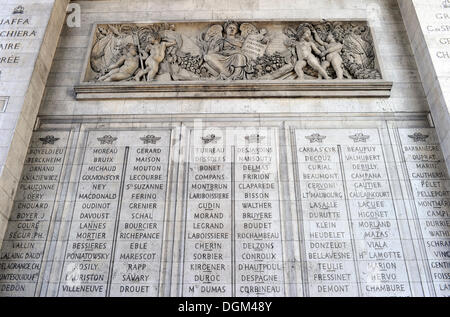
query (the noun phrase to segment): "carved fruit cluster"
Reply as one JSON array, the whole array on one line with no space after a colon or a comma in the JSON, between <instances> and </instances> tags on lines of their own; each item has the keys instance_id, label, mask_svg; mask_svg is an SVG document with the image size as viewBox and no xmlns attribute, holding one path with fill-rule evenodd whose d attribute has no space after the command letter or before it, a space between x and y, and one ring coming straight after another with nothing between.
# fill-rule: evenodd
<instances>
[{"instance_id":1,"label":"carved fruit cluster","mask_svg":"<svg viewBox=\"0 0 450 317\"><path fill-rule=\"evenodd\" d=\"M203 61L202 57L198 55L195 56L188 53L182 56L173 56L172 61L178 65L180 67L186 70L196 74L199 75L202 73L202 69Z\"/></svg>"},{"instance_id":2,"label":"carved fruit cluster","mask_svg":"<svg viewBox=\"0 0 450 317\"><path fill-rule=\"evenodd\" d=\"M275 54L271 55L266 55L266 54L262 56L257 58L253 67L255 71L255 77L260 77L273 72L279 69L285 65L289 63L284 56L283 57L280 53L276 52Z\"/></svg>"}]
</instances>

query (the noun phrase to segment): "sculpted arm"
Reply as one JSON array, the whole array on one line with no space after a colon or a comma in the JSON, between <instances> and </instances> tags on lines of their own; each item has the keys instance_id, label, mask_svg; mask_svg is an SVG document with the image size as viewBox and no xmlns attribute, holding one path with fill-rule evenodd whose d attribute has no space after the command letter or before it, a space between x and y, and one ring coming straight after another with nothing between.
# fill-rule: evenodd
<instances>
[{"instance_id":1,"label":"sculpted arm","mask_svg":"<svg viewBox=\"0 0 450 317\"><path fill-rule=\"evenodd\" d=\"M122 66L126 59L126 56L122 56L117 62L117 63L114 64L109 67L110 71L111 69L120 68L118 67Z\"/></svg>"},{"instance_id":2,"label":"sculpted arm","mask_svg":"<svg viewBox=\"0 0 450 317\"><path fill-rule=\"evenodd\" d=\"M322 40L319 36L316 30L313 30L312 32L314 36L315 41L320 45L326 47L326 46L328 44L323 41Z\"/></svg>"},{"instance_id":3,"label":"sculpted arm","mask_svg":"<svg viewBox=\"0 0 450 317\"><path fill-rule=\"evenodd\" d=\"M341 51L343 49L343 45L339 43L335 45L332 45L334 46L330 48L329 47L328 52L331 53L338 51Z\"/></svg>"},{"instance_id":4,"label":"sculpted arm","mask_svg":"<svg viewBox=\"0 0 450 317\"><path fill-rule=\"evenodd\" d=\"M323 52L322 52L321 56L325 56L332 53L341 51L343 47L343 45L339 43L339 44L334 45L330 47L326 50Z\"/></svg>"},{"instance_id":5,"label":"sculpted arm","mask_svg":"<svg viewBox=\"0 0 450 317\"><path fill-rule=\"evenodd\" d=\"M286 41L285 39L285 43L284 41L285 46L290 47L295 47L296 42L292 39L287 39Z\"/></svg>"},{"instance_id":6,"label":"sculpted arm","mask_svg":"<svg viewBox=\"0 0 450 317\"><path fill-rule=\"evenodd\" d=\"M140 53L142 57L144 60L148 58L150 55L145 51L141 51Z\"/></svg>"},{"instance_id":7,"label":"sculpted arm","mask_svg":"<svg viewBox=\"0 0 450 317\"><path fill-rule=\"evenodd\" d=\"M177 44L178 43L174 40L171 40L163 43L165 46L165 48L173 46Z\"/></svg>"},{"instance_id":8,"label":"sculpted arm","mask_svg":"<svg viewBox=\"0 0 450 317\"><path fill-rule=\"evenodd\" d=\"M311 47L314 52L318 55L321 55L322 52L320 51L314 43L311 43Z\"/></svg>"},{"instance_id":9,"label":"sculpted arm","mask_svg":"<svg viewBox=\"0 0 450 317\"><path fill-rule=\"evenodd\" d=\"M244 43L244 39L240 38L236 41L235 40L233 44L238 47L241 48L242 48L242 47Z\"/></svg>"},{"instance_id":10,"label":"sculpted arm","mask_svg":"<svg viewBox=\"0 0 450 317\"><path fill-rule=\"evenodd\" d=\"M110 25L108 25L108 26L115 35L118 36L120 35L119 31L114 26Z\"/></svg>"}]
</instances>

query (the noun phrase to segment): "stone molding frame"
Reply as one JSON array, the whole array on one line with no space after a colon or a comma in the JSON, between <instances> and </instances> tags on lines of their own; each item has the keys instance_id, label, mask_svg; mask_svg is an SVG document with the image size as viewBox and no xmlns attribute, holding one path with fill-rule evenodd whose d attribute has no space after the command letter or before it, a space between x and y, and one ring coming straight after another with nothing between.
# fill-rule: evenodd
<instances>
[{"instance_id":1,"label":"stone molding frame","mask_svg":"<svg viewBox=\"0 0 450 317\"><path fill-rule=\"evenodd\" d=\"M310 21L227 21L217 21L130 23L95 24L92 29L89 46L79 84L75 86L76 100L90 99L191 98L218 97L389 97L393 83L385 77L372 31L367 22L362 20Z\"/></svg>"}]
</instances>

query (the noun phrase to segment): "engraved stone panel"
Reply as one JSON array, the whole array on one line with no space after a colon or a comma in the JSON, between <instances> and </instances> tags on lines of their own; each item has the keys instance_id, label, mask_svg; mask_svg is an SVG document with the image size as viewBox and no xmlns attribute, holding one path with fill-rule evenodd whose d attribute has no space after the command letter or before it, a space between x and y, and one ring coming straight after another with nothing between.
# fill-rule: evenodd
<instances>
[{"instance_id":1,"label":"engraved stone panel","mask_svg":"<svg viewBox=\"0 0 450 317\"><path fill-rule=\"evenodd\" d=\"M336 129L330 130L319 129L315 130L295 130L296 137L299 187L302 225L303 255L305 263L309 288L306 293L312 296L324 296L328 293L341 296L411 296L411 294L398 226L398 221L386 168L386 163L378 131L373 129L357 130Z\"/></svg>"},{"instance_id":2,"label":"engraved stone panel","mask_svg":"<svg viewBox=\"0 0 450 317\"><path fill-rule=\"evenodd\" d=\"M167 176L170 151L170 131L91 131L88 135L73 213L64 261L58 296L158 296L164 226L166 194L168 182Z\"/></svg>"},{"instance_id":3,"label":"engraved stone panel","mask_svg":"<svg viewBox=\"0 0 450 317\"><path fill-rule=\"evenodd\" d=\"M286 122L290 127L239 125L234 122L223 122L205 128L149 128L144 124L97 128L83 123L78 130L44 130L35 132L27 157L6 236L0 255L0 295L6 296L167 296L175 294L188 297L219 296L263 297L268 296L448 296L449 179L434 128L383 128L384 121L357 127L336 128L323 123L319 128L303 127ZM179 152L183 160L174 159Z\"/></svg>"},{"instance_id":4,"label":"engraved stone panel","mask_svg":"<svg viewBox=\"0 0 450 317\"><path fill-rule=\"evenodd\" d=\"M419 238L424 250L430 279L433 285L434 295L441 296L450 296L450 276L449 272L450 264L449 258L450 246L450 181L436 133L434 129L399 129L404 158L411 183L415 206L415 214L422 236Z\"/></svg>"},{"instance_id":5,"label":"engraved stone panel","mask_svg":"<svg viewBox=\"0 0 450 317\"><path fill-rule=\"evenodd\" d=\"M284 296L284 261L282 251L281 213L279 203L278 150L276 131L270 128L260 134L238 129L225 133L219 129L215 130L208 129L208 135L203 135L202 131L192 130L188 171L186 223L183 270L183 296L209 296L213 295L232 296Z\"/></svg>"},{"instance_id":6,"label":"engraved stone panel","mask_svg":"<svg viewBox=\"0 0 450 317\"><path fill-rule=\"evenodd\" d=\"M46 266L44 255L47 243L48 234L56 206L55 200L57 195L59 184L68 144L69 132L61 131L50 131L37 132L33 135L23 169L22 175L8 227L0 254L0 296L34 296L38 294L36 287L42 267Z\"/></svg>"}]
</instances>

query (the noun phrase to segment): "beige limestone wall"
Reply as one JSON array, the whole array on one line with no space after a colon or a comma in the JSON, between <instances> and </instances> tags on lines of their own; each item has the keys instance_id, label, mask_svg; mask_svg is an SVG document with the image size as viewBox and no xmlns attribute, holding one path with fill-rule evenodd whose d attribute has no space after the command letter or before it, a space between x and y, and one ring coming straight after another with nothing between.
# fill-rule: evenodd
<instances>
[{"instance_id":1,"label":"beige limestone wall","mask_svg":"<svg viewBox=\"0 0 450 317\"><path fill-rule=\"evenodd\" d=\"M5 23L0 26L1 31L20 30L18 31L36 32L36 36L10 36L5 33L1 36L1 43L20 43L20 48L13 50L1 50L2 57L8 58L12 56L18 57L17 62L5 63L0 64L1 77L0 86L0 96L8 97L8 103L6 109L0 113L0 237L3 237L6 226L25 158L38 111L40 105L62 25L64 21L66 8L69 0L43 0L23 1L9 0L6 4L2 2L0 20L7 20L11 23ZM13 14L15 8L21 4L24 8L24 13ZM29 19L28 23L18 23L17 19ZM16 22L11 22L15 17Z\"/></svg>"},{"instance_id":2,"label":"beige limestone wall","mask_svg":"<svg viewBox=\"0 0 450 317\"><path fill-rule=\"evenodd\" d=\"M281 115L285 114L298 115L311 113L352 115L363 113L370 114L421 113L426 114L429 110L428 104L398 5L396 0L373 0L369 1L351 0L316 0L298 1L244 0L220 1L190 0L170 1L146 0L73 1L81 6L81 27L71 27L64 25L54 59L52 50L58 39L57 35L65 16L65 0L56 1L53 21L46 30L45 16L49 17L53 1L41 1L47 5L47 15L41 14L42 29L50 35L39 58L35 51L35 61L26 69L31 73L36 68L31 86L23 83L23 93L11 98L7 113L0 117L2 129L8 130L9 135L2 144L1 158L2 174L0 182L1 207L0 236L4 230L25 154L44 83L46 87L39 115L47 117L93 116L114 117L140 115L160 115L170 121L170 114L189 113L199 117L206 114L239 114L250 116L265 114ZM367 19L371 27L386 79L394 82L391 98L263 98L127 100L75 101L73 87L80 81L81 73L85 65L92 28L95 23L116 22L143 22L197 20L222 20L227 19L272 19L311 20L331 19ZM52 59L52 65L47 81L46 68ZM10 87L20 87L20 83L10 82Z\"/></svg>"},{"instance_id":3,"label":"beige limestone wall","mask_svg":"<svg viewBox=\"0 0 450 317\"><path fill-rule=\"evenodd\" d=\"M74 1L81 5L81 28L64 27L49 78L44 102L40 111L41 116L93 115L156 114L191 113L195 114L210 113L303 113L311 112L332 113L353 113L366 112L370 113L419 112L428 112L428 106L396 0L374 0L370 1L350 0L281 1L261 0L204 1L198 0L165 1L147 0L127 1L112 0L108 1ZM314 19L319 20L324 19L368 19L373 31L387 79L394 81L394 85L391 98L372 98L320 99L316 98L218 99L183 99L92 101L75 101L73 87L79 82L90 40L90 33L95 23L132 21L133 22L145 22L174 20L257 19Z\"/></svg>"},{"instance_id":4,"label":"beige limestone wall","mask_svg":"<svg viewBox=\"0 0 450 317\"><path fill-rule=\"evenodd\" d=\"M450 167L450 115L449 111L450 99L450 1L438 0L397 0L402 13L407 31L416 60L425 91L436 127L448 168Z\"/></svg>"},{"instance_id":5,"label":"beige limestone wall","mask_svg":"<svg viewBox=\"0 0 450 317\"><path fill-rule=\"evenodd\" d=\"M284 1L262 0L257 1L235 0L230 1L190 0L156 1L106 0L104 1L74 1L81 6L81 27L75 28L64 26L46 85L45 96L39 113L43 118L66 119L64 123L70 128L70 119L76 116L91 120L92 126L100 127L111 118L117 119L116 124L122 128L121 118L133 119L143 115L154 116L157 120L177 123L176 114L190 114L194 117L200 118L208 115L230 122L243 118L260 118L259 124L263 125L274 118L280 122L285 118L319 115L333 117L336 127L351 126L353 117L376 118L391 117L407 118L406 113L416 118L408 123L408 128L416 128L423 125L422 118L426 118L429 107L399 8L396 0L374 0L370 1L354 0L292 0ZM276 20L285 19L299 20L306 19L319 20L323 18L333 19L367 19L372 29L386 79L394 81L391 98L258 98L184 99L76 101L74 97L73 88L79 81L86 62L91 31L95 23L116 22L146 22L175 20L272 19ZM140 124L132 122L127 127L131 130ZM380 123L379 128L384 129L388 127L387 123ZM401 182L403 188L406 183ZM53 258L51 254L46 258Z\"/></svg>"}]
</instances>

